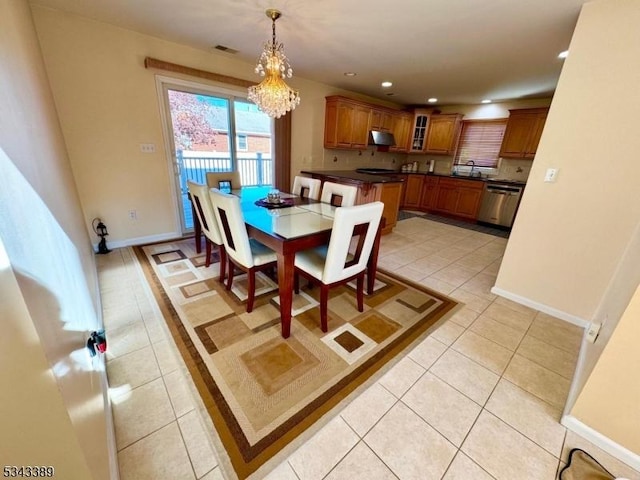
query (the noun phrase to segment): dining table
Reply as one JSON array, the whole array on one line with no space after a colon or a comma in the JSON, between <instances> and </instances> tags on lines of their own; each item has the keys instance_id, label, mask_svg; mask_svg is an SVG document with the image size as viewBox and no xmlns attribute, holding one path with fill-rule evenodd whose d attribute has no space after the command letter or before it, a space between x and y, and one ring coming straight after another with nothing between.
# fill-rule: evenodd
<instances>
[{"instance_id":1,"label":"dining table","mask_svg":"<svg viewBox=\"0 0 640 480\"><path fill-rule=\"evenodd\" d=\"M294 261L296 252L328 244L331 236L335 212L338 207L311 199L286 193L279 192L280 202L268 202L267 197L273 187L244 187L239 190L231 190L232 194L239 196L243 215L248 235L270 248L276 253L281 322L281 333L283 338L289 338L291 329L291 313L293 298ZM384 225L384 217L378 229L370 257L367 264L367 294L373 293L381 231ZM196 234L196 246L201 242ZM364 233L355 229L354 234Z\"/></svg>"}]
</instances>

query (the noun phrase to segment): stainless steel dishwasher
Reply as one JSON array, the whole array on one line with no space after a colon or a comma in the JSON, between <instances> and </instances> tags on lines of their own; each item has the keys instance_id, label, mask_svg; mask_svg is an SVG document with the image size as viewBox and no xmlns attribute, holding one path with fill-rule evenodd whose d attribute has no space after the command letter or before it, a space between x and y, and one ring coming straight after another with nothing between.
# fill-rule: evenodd
<instances>
[{"instance_id":1,"label":"stainless steel dishwasher","mask_svg":"<svg viewBox=\"0 0 640 480\"><path fill-rule=\"evenodd\" d=\"M513 223L522 193L523 188L516 185L509 185L487 182L485 185L485 190L481 206L478 217L478 222L510 228Z\"/></svg>"}]
</instances>

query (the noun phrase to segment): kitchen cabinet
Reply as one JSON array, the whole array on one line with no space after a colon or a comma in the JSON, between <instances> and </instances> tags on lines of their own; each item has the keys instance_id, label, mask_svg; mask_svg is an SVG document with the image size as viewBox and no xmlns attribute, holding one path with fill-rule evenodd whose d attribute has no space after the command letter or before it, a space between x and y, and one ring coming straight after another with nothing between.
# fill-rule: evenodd
<instances>
[{"instance_id":1,"label":"kitchen cabinet","mask_svg":"<svg viewBox=\"0 0 640 480\"><path fill-rule=\"evenodd\" d=\"M396 144L395 146L390 147L390 151L401 152L407 152L409 147L409 139L413 117L408 113L401 113L393 115L393 125L392 132L394 136Z\"/></svg>"},{"instance_id":2,"label":"kitchen cabinet","mask_svg":"<svg viewBox=\"0 0 640 480\"><path fill-rule=\"evenodd\" d=\"M335 149L355 149L362 150L368 148L369 132L375 130L393 133L397 144L389 149L389 151L406 152L408 144L412 117L410 113L399 110L393 110L340 96L327 96L326 100L324 142L324 147Z\"/></svg>"},{"instance_id":3,"label":"kitchen cabinet","mask_svg":"<svg viewBox=\"0 0 640 480\"><path fill-rule=\"evenodd\" d=\"M472 220L476 219L480 205L483 191L484 183L480 181L448 178L440 178L438 184L437 193L435 196L435 203L433 210Z\"/></svg>"},{"instance_id":4,"label":"kitchen cabinet","mask_svg":"<svg viewBox=\"0 0 640 480\"><path fill-rule=\"evenodd\" d=\"M427 132L429 125L429 120L431 116L431 111L416 109L414 112L413 127L411 131L411 135L409 149L408 148L409 153L424 153L426 145Z\"/></svg>"},{"instance_id":5,"label":"kitchen cabinet","mask_svg":"<svg viewBox=\"0 0 640 480\"><path fill-rule=\"evenodd\" d=\"M438 192L439 179L436 177L424 176L422 188L422 193L420 207L425 210L432 210L435 208Z\"/></svg>"},{"instance_id":6,"label":"kitchen cabinet","mask_svg":"<svg viewBox=\"0 0 640 480\"><path fill-rule=\"evenodd\" d=\"M367 149L369 130L369 118L371 113L371 109L342 97L327 97L325 115L325 133L324 142L325 148Z\"/></svg>"},{"instance_id":7,"label":"kitchen cabinet","mask_svg":"<svg viewBox=\"0 0 640 480\"><path fill-rule=\"evenodd\" d=\"M524 158L531 159L535 157L536 152L548 113L549 108L534 108L526 109L510 110L510 114L503 139L500 152L500 157L513 158Z\"/></svg>"},{"instance_id":8,"label":"kitchen cabinet","mask_svg":"<svg viewBox=\"0 0 640 480\"><path fill-rule=\"evenodd\" d=\"M405 183L404 201L403 206L406 208L417 208L420 206L422 193L424 175L418 174L408 174Z\"/></svg>"},{"instance_id":9,"label":"kitchen cabinet","mask_svg":"<svg viewBox=\"0 0 640 480\"><path fill-rule=\"evenodd\" d=\"M460 130L462 115L458 114L441 114L431 116L427 136L425 152L430 154L453 155L456 147Z\"/></svg>"},{"instance_id":10,"label":"kitchen cabinet","mask_svg":"<svg viewBox=\"0 0 640 480\"><path fill-rule=\"evenodd\" d=\"M458 185L454 179L440 179L438 185L438 189L435 200L434 210L446 213L454 214L456 208L458 193Z\"/></svg>"},{"instance_id":11,"label":"kitchen cabinet","mask_svg":"<svg viewBox=\"0 0 640 480\"><path fill-rule=\"evenodd\" d=\"M392 132L394 120L393 115L389 112L384 110L376 109L372 109L371 115L370 130L376 130L386 132Z\"/></svg>"},{"instance_id":12,"label":"kitchen cabinet","mask_svg":"<svg viewBox=\"0 0 640 480\"><path fill-rule=\"evenodd\" d=\"M458 197L455 210L455 215L471 219L476 219L479 211L484 186L482 182L472 181L464 181L464 184L459 185L458 190Z\"/></svg>"},{"instance_id":13,"label":"kitchen cabinet","mask_svg":"<svg viewBox=\"0 0 640 480\"><path fill-rule=\"evenodd\" d=\"M327 181L347 185L355 186L358 190L355 203L358 205L378 201L384 202L383 215L385 219L385 225L380 232L383 234L390 233L397 223L398 215L403 188L403 183L400 175L393 175L393 181L373 182L360 180L357 175L352 177L349 171L308 171L304 170L300 173L310 175L312 178L321 180L323 184Z\"/></svg>"}]
</instances>

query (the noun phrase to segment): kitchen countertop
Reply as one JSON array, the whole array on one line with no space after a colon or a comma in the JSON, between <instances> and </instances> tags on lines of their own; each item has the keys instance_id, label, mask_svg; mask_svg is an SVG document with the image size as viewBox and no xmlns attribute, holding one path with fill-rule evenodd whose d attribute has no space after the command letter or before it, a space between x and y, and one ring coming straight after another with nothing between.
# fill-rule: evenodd
<instances>
[{"instance_id":1,"label":"kitchen countertop","mask_svg":"<svg viewBox=\"0 0 640 480\"><path fill-rule=\"evenodd\" d=\"M353 170L302 170L301 173L316 176L322 176L328 178L335 178L345 181L351 181L355 184L393 183L403 182L403 180L398 178L394 178L393 174L389 175L359 173Z\"/></svg>"},{"instance_id":2,"label":"kitchen countertop","mask_svg":"<svg viewBox=\"0 0 640 480\"><path fill-rule=\"evenodd\" d=\"M343 180L351 180L356 184L385 183L404 181L395 175L419 175L475 181L498 183L502 184L523 186L527 183L519 180L507 179L502 179L482 177L472 177L461 175L456 175L427 172L388 172L372 174L370 173L362 173L352 170L304 170L300 173L311 175L330 177L337 178Z\"/></svg>"}]
</instances>

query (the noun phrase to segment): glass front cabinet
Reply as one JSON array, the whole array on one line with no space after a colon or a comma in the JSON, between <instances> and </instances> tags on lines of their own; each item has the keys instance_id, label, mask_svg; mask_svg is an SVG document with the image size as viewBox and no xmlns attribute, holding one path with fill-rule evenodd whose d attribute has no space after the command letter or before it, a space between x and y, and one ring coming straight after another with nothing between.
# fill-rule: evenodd
<instances>
[{"instance_id":1,"label":"glass front cabinet","mask_svg":"<svg viewBox=\"0 0 640 480\"><path fill-rule=\"evenodd\" d=\"M427 133L429 125L430 116L430 112L416 110L414 114L414 119L413 130L409 152L412 153L421 153L425 151L426 147Z\"/></svg>"}]
</instances>

